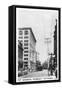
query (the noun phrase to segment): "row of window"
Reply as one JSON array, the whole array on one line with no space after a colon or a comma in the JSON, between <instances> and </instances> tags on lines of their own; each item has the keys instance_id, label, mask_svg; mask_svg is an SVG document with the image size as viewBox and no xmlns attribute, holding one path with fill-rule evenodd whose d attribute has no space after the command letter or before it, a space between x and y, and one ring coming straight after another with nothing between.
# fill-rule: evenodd
<instances>
[{"instance_id":1,"label":"row of window","mask_svg":"<svg viewBox=\"0 0 62 90\"><path fill-rule=\"evenodd\" d=\"M28 31L25 30L24 33L26 35L28 35ZM23 31L19 31L19 35L22 35L23 33Z\"/></svg>"},{"instance_id":2,"label":"row of window","mask_svg":"<svg viewBox=\"0 0 62 90\"><path fill-rule=\"evenodd\" d=\"M19 39L22 39L23 37L20 37L19 35ZM28 38L28 36L25 36L24 38Z\"/></svg>"},{"instance_id":3,"label":"row of window","mask_svg":"<svg viewBox=\"0 0 62 90\"><path fill-rule=\"evenodd\" d=\"M25 43L28 43L28 40L24 40ZM23 42L23 40L22 40L19 42Z\"/></svg>"},{"instance_id":4,"label":"row of window","mask_svg":"<svg viewBox=\"0 0 62 90\"><path fill-rule=\"evenodd\" d=\"M28 43L24 43L24 47L25 46L28 46ZM22 43L23 45L23 42L21 42Z\"/></svg>"},{"instance_id":5,"label":"row of window","mask_svg":"<svg viewBox=\"0 0 62 90\"><path fill-rule=\"evenodd\" d=\"M28 42L28 40L24 40L24 42Z\"/></svg>"},{"instance_id":6,"label":"row of window","mask_svg":"<svg viewBox=\"0 0 62 90\"><path fill-rule=\"evenodd\" d=\"M28 43L24 43L24 46L28 46Z\"/></svg>"},{"instance_id":7,"label":"row of window","mask_svg":"<svg viewBox=\"0 0 62 90\"><path fill-rule=\"evenodd\" d=\"M24 54L24 56L28 56L28 54Z\"/></svg>"},{"instance_id":8,"label":"row of window","mask_svg":"<svg viewBox=\"0 0 62 90\"><path fill-rule=\"evenodd\" d=\"M26 38L28 38L28 36L23 37Z\"/></svg>"},{"instance_id":9,"label":"row of window","mask_svg":"<svg viewBox=\"0 0 62 90\"><path fill-rule=\"evenodd\" d=\"M24 60L28 60L28 58L24 58Z\"/></svg>"},{"instance_id":10,"label":"row of window","mask_svg":"<svg viewBox=\"0 0 62 90\"><path fill-rule=\"evenodd\" d=\"M24 53L28 53L28 51L24 51Z\"/></svg>"},{"instance_id":11,"label":"row of window","mask_svg":"<svg viewBox=\"0 0 62 90\"><path fill-rule=\"evenodd\" d=\"M28 46L28 41L27 39L24 43L24 46L25 46ZM20 41L22 44L23 46L23 41L22 40ZM28 49L28 47L25 48L25 47L24 48L24 49Z\"/></svg>"}]
</instances>

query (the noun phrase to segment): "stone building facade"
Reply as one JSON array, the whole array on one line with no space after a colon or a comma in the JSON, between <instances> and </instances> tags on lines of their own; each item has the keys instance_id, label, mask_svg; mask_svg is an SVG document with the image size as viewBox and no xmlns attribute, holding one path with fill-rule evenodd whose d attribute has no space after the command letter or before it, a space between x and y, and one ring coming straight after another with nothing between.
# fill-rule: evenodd
<instances>
[{"instance_id":1,"label":"stone building facade","mask_svg":"<svg viewBox=\"0 0 62 90\"><path fill-rule=\"evenodd\" d=\"M23 50L23 67L24 69L28 69L30 71L35 71L36 65L36 40L34 35L32 31L32 28L28 27L23 27L25 28L18 28L18 35L19 33L18 37L19 35L18 40L20 40L21 44L22 42Z\"/></svg>"}]
</instances>

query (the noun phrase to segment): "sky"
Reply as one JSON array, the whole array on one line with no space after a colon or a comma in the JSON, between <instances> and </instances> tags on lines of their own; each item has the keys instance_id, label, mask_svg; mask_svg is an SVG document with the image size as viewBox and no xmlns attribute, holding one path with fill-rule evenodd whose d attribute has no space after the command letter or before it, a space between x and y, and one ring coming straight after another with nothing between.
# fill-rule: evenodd
<instances>
[{"instance_id":1,"label":"sky","mask_svg":"<svg viewBox=\"0 0 62 90\"><path fill-rule=\"evenodd\" d=\"M47 51L48 52L47 50L49 49L49 52L52 52L53 54L54 50L54 42L53 35L55 28L54 30L56 22L55 23L56 18L58 21L58 11L54 10L50 10L38 9L28 9L24 8L26 9L22 8L17 8L16 14L17 18L17 22L16 20L17 24L18 29L19 28L26 27L31 27L37 41L36 44L36 51L39 52L39 59L41 62L42 64L46 59L47 61L48 55ZM48 47L45 39L46 38L50 38L49 42L50 40L50 43L48 45Z\"/></svg>"}]
</instances>

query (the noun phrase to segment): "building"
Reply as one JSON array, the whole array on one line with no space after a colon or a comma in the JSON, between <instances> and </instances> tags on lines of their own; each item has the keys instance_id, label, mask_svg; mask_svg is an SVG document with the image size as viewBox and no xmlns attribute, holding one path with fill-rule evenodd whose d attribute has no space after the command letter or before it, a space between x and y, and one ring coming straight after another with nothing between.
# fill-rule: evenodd
<instances>
[{"instance_id":1,"label":"building","mask_svg":"<svg viewBox=\"0 0 62 90\"><path fill-rule=\"evenodd\" d=\"M19 37L18 38L22 44L23 46L24 51L23 52L23 67L24 69L28 69L30 71L34 71L35 69L35 65L36 61L35 57L36 53L36 40L31 28L29 27L30 28L26 27L28 28L18 28L19 36L18 34Z\"/></svg>"},{"instance_id":2,"label":"building","mask_svg":"<svg viewBox=\"0 0 62 90\"><path fill-rule=\"evenodd\" d=\"M54 49L55 59L56 65L57 63L57 19L56 21L55 29L54 36Z\"/></svg>"},{"instance_id":3,"label":"building","mask_svg":"<svg viewBox=\"0 0 62 90\"><path fill-rule=\"evenodd\" d=\"M50 55L49 68L51 72L51 74L52 76L54 72L57 78L57 19L56 22L54 34L54 53L53 53L48 54Z\"/></svg>"},{"instance_id":4,"label":"building","mask_svg":"<svg viewBox=\"0 0 62 90\"><path fill-rule=\"evenodd\" d=\"M36 61L39 61L39 54L40 53L36 52Z\"/></svg>"},{"instance_id":5,"label":"building","mask_svg":"<svg viewBox=\"0 0 62 90\"><path fill-rule=\"evenodd\" d=\"M57 19L56 22L54 34L54 56L55 54L54 62L54 66L56 73L55 71L56 78L57 76Z\"/></svg>"},{"instance_id":6,"label":"building","mask_svg":"<svg viewBox=\"0 0 62 90\"><path fill-rule=\"evenodd\" d=\"M21 43L18 39L18 70L20 71L23 67L23 48Z\"/></svg>"}]
</instances>

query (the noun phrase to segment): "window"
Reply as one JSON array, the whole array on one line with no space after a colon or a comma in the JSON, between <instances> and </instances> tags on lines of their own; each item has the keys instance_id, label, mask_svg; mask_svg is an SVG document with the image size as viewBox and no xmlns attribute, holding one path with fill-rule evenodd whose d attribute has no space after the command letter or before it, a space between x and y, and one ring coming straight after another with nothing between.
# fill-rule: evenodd
<instances>
[{"instance_id":1,"label":"window","mask_svg":"<svg viewBox=\"0 0 62 90\"><path fill-rule=\"evenodd\" d=\"M28 54L24 54L24 56L28 56Z\"/></svg>"},{"instance_id":2,"label":"window","mask_svg":"<svg viewBox=\"0 0 62 90\"><path fill-rule=\"evenodd\" d=\"M28 35L28 31L25 31L25 35Z\"/></svg>"},{"instance_id":3,"label":"window","mask_svg":"<svg viewBox=\"0 0 62 90\"><path fill-rule=\"evenodd\" d=\"M22 35L24 33L21 31L19 31L19 35Z\"/></svg>"},{"instance_id":4,"label":"window","mask_svg":"<svg viewBox=\"0 0 62 90\"><path fill-rule=\"evenodd\" d=\"M24 58L24 60L28 60L28 58Z\"/></svg>"},{"instance_id":5,"label":"window","mask_svg":"<svg viewBox=\"0 0 62 90\"><path fill-rule=\"evenodd\" d=\"M24 41L20 40L20 44L21 43Z\"/></svg>"},{"instance_id":6,"label":"window","mask_svg":"<svg viewBox=\"0 0 62 90\"><path fill-rule=\"evenodd\" d=\"M28 36L23 37L26 38L28 38Z\"/></svg>"},{"instance_id":7,"label":"window","mask_svg":"<svg viewBox=\"0 0 62 90\"><path fill-rule=\"evenodd\" d=\"M25 65L29 64L27 63L29 62L24 62Z\"/></svg>"},{"instance_id":8,"label":"window","mask_svg":"<svg viewBox=\"0 0 62 90\"><path fill-rule=\"evenodd\" d=\"M24 68L28 69L26 68L28 68L28 63L24 62Z\"/></svg>"},{"instance_id":9,"label":"window","mask_svg":"<svg viewBox=\"0 0 62 90\"><path fill-rule=\"evenodd\" d=\"M24 53L28 53L28 51L24 51Z\"/></svg>"},{"instance_id":10,"label":"window","mask_svg":"<svg viewBox=\"0 0 62 90\"><path fill-rule=\"evenodd\" d=\"M28 43L24 43L24 46L28 46Z\"/></svg>"},{"instance_id":11,"label":"window","mask_svg":"<svg viewBox=\"0 0 62 90\"><path fill-rule=\"evenodd\" d=\"M24 49L28 49L28 47L24 47Z\"/></svg>"},{"instance_id":12,"label":"window","mask_svg":"<svg viewBox=\"0 0 62 90\"><path fill-rule=\"evenodd\" d=\"M24 42L28 42L28 40L24 40Z\"/></svg>"},{"instance_id":13,"label":"window","mask_svg":"<svg viewBox=\"0 0 62 90\"><path fill-rule=\"evenodd\" d=\"M19 37L21 39L24 37Z\"/></svg>"}]
</instances>

